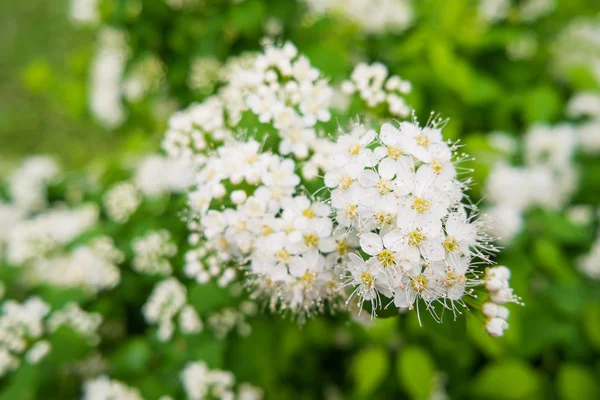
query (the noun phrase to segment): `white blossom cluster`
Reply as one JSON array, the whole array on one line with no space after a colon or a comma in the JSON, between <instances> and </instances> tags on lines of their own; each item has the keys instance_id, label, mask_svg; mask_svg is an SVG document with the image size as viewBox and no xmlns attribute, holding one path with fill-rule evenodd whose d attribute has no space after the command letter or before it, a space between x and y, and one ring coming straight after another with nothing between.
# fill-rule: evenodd
<instances>
[{"instance_id":1,"label":"white blossom cluster","mask_svg":"<svg viewBox=\"0 0 600 400\"><path fill-rule=\"evenodd\" d=\"M294 195L300 182L300 177L294 173L295 165L291 159L284 159L271 153L261 152L259 143L253 140L237 142L217 148L217 155L209 159L198 175L198 188L189 194L189 205L199 217L205 239L203 247L225 252L234 260L249 259L248 274L256 289L270 298L271 306L296 312L308 312L323 305L323 301L332 300L340 294L336 292L338 276L333 270L339 256L336 239L333 235L333 224L329 216L331 209L327 204L313 200L304 195ZM244 190L238 189L227 192L224 186L225 181L254 187L254 193L249 197ZM231 208L220 210L214 209L214 203L230 204Z\"/></svg>"},{"instance_id":2,"label":"white blossom cluster","mask_svg":"<svg viewBox=\"0 0 600 400\"><path fill-rule=\"evenodd\" d=\"M51 310L48 305L35 296L26 300L22 305L9 299L2 304L2 314L0 317L0 377L19 366L21 362L20 358L28 351L29 344L34 342L42 337L44 333L44 319Z\"/></svg>"},{"instance_id":3,"label":"white blossom cluster","mask_svg":"<svg viewBox=\"0 0 600 400\"><path fill-rule=\"evenodd\" d=\"M0 377L17 368L23 359L30 364L35 364L42 360L51 350L49 342L45 338L61 326L68 326L90 340L92 345L98 341L96 331L101 321L100 315L96 313L87 313L72 303L67 305L64 309L50 313L50 306L37 297L31 297L22 303L11 300L4 301L2 305L2 315L0 315Z\"/></svg>"},{"instance_id":4,"label":"white blossom cluster","mask_svg":"<svg viewBox=\"0 0 600 400\"><path fill-rule=\"evenodd\" d=\"M78 246L69 252L63 252L47 257L36 260L30 264L26 276L30 283L36 284L43 283L65 288L76 287L82 288L91 293L95 293L116 287L120 281L120 271L117 265L124 261L124 255L115 247L111 238L106 236L94 238L89 244Z\"/></svg>"},{"instance_id":5,"label":"white blossom cluster","mask_svg":"<svg viewBox=\"0 0 600 400\"><path fill-rule=\"evenodd\" d=\"M121 85L125 70L128 57L128 51L125 33L114 28L104 27L98 32L98 46L92 64L89 92L89 104L90 110L95 119L106 128L112 129L117 127L123 123L126 117L126 112L121 97Z\"/></svg>"},{"instance_id":6,"label":"white blossom cluster","mask_svg":"<svg viewBox=\"0 0 600 400\"><path fill-rule=\"evenodd\" d=\"M200 56L192 59L191 69L188 78L188 86L193 89L202 92L210 93L218 81L222 66L221 62L217 58L209 56Z\"/></svg>"},{"instance_id":7,"label":"white blossom cluster","mask_svg":"<svg viewBox=\"0 0 600 400\"><path fill-rule=\"evenodd\" d=\"M167 341L173 336L175 329L175 318L178 317L178 322L181 332L185 334L198 333L203 329L203 325L196 311L192 306L187 304L187 292L186 287L174 278L169 278L158 283L142 308L142 312L147 322L152 325L157 324L158 326L157 337L162 341Z\"/></svg>"},{"instance_id":8,"label":"white blossom cluster","mask_svg":"<svg viewBox=\"0 0 600 400\"><path fill-rule=\"evenodd\" d=\"M206 363L202 361L188 363L181 373L181 379L186 395L189 400L203 400L207 398L213 398L221 400L261 400L264 396L263 391L259 388L246 383L242 383L236 386L235 377L231 372L217 369L210 369Z\"/></svg>"},{"instance_id":9,"label":"white blossom cluster","mask_svg":"<svg viewBox=\"0 0 600 400\"><path fill-rule=\"evenodd\" d=\"M588 71L598 84L600 84L600 17L596 17L577 19L570 23L564 30L554 45L553 63L555 72L559 77L568 78L574 68L584 68Z\"/></svg>"},{"instance_id":10,"label":"white blossom cluster","mask_svg":"<svg viewBox=\"0 0 600 400\"><path fill-rule=\"evenodd\" d=\"M105 210L109 218L119 223L123 223L127 222L129 218L138 208L142 201L142 197L137 187L131 182L124 181L113 185L104 195L103 202Z\"/></svg>"},{"instance_id":11,"label":"white blossom cluster","mask_svg":"<svg viewBox=\"0 0 600 400\"><path fill-rule=\"evenodd\" d=\"M26 158L20 166L15 170L11 174L8 178L8 190L11 197L11 203L21 210L25 212L39 211L47 206L46 194L47 186L58 178L60 170L55 160L47 156L38 155Z\"/></svg>"},{"instance_id":12,"label":"white blossom cluster","mask_svg":"<svg viewBox=\"0 0 600 400\"><path fill-rule=\"evenodd\" d=\"M69 17L74 24L83 25L93 25L97 24L100 20L100 15L98 6L99 0L70 0L69 5Z\"/></svg>"},{"instance_id":13,"label":"white blossom cluster","mask_svg":"<svg viewBox=\"0 0 600 400\"><path fill-rule=\"evenodd\" d=\"M132 262L132 268L139 273L148 274L170 275L172 271L172 267L168 259L172 257L177 253L177 246L171 240L171 235L168 230L150 231L142 237L134 238L132 245L134 252L134 258Z\"/></svg>"},{"instance_id":14,"label":"white blossom cluster","mask_svg":"<svg viewBox=\"0 0 600 400\"><path fill-rule=\"evenodd\" d=\"M206 320L207 324L212 330L217 339L224 339L231 331L235 330L240 337L245 337L251 334L252 328L246 319L257 314L257 306L254 302L248 301L243 301L237 308L231 307L220 310L208 316Z\"/></svg>"},{"instance_id":15,"label":"white blossom cluster","mask_svg":"<svg viewBox=\"0 0 600 400\"><path fill-rule=\"evenodd\" d=\"M193 168L189 160L168 158L157 154L153 154L145 157L141 160L135 171L134 181L140 192L146 196L153 197L168 193L177 193L185 191L193 182Z\"/></svg>"},{"instance_id":16,"label":"white blossom cluster","mask_svg":"<svg viewBox=\"0 0 600 400\"><path fill-rule=\"evenodd\" d=\"M311 150L317 151L321 141L316 139L315 125L319 122L329 120L331 116L329 109L333 90L304 56L298 54L297 48L288 42L282 47L267 45L264 52L256 56L250 66L246 66L246 62L241 62L231 67L231 74L227 80L228 84L222 88L217 96L210 97L202 103L193 105L171 117L168 130L162 146L170 157L181 158L190 158L200 165L204 162L210 145L232 139L234 129L240 121L243 112L250 110L256 115L261 123L271 123L278 131L280 137L279 152L283 155L292 155L299 159L305 159Z\"/></svg>"},{"instance_id":17,"label":"white blossom cluster","mask_svg":"<svg viewBox=\"0 0 600 400\"><path fill-rule=\"evenodd\" d=\"M575 118L584 119L577 127L577 135L581 151L587 155L594 156L600 154L600 92L583 92L574 96L569 102L567 109L569 116Z\"/></svg>"},{"instance_id":18,"label":"white blossom cluster","mask_svg":"<svg viewBox=\"0 0 600 400\"><path fill-rule=\"evenodd\" d=\"M281 47L267 46L249 67L239 65L219 94L173 115L162 146L171 158L191 160L197 168L195 184L188 194L190 242L195 247L186 254L185 274L202 284L214 279L223 287L235 279L237 266L245 270L245 280L255 298L266 300L272 310L289 311L301 317L339 304L352 286L350 297L358 296L360 308L367 300L373 313L394 303L396 307L413 308L421 299L435 315L435 304L459 313L456 304L464 305L462 297L473 293L471 286L479 284L477 264L490 262L489 255L495 250L476 215L476 207L461 205L469 180L463 181L454 165L466 157L442 139L441 120L435 119L422 128L415 122L404 122L397 126L387 123L377 132L358 124L335 141L317 133L318 123L329 121L333 90L304 56L298 54L294 46L288 43ZM391 109L385 113L408 114L408 108L400 95L410 92L410 83L389 74L383 64L360 64L346 83L346 96L356 92L371 107L387 102ZM269 125L277 132L262 143L255 139L240 140L239 125L242 113L255 114L260 123ZM321 194L311 195L303 188L299 168L305 180L314 180L324 173L325 189L332 191L330 200ZM397 108L389 98L393 91L403 106Z\"/></svg>"},{"instance_id":19,"label":"white blossom cluster","mask_svg":"<svg viewBox=\"0 0 600 400\"><path fill-rule=\"evenodd\" d=\"M237 277L236 269L228 264L230 257L227 253L214 251L209 253L205 247L198 247L186 252L184 270L186 276L197 281L201 285L214 279L219 287L228 287ZM196 221L192 221L189 225L190 231L197 231L201 227ZM197 244L199 239L199 233L193 233L190 237L193 244Z\"/></svg>"},{"instance_id":20,"label":"white blossom cluster","mask_svg":"<svg viewBox=\"0 0 600 400\"><path fill-rule=\"evenodd\" d=\"M338 138L332 158L332 165L325 175L325 184L331 190L331 201L337 225L358 235L360 248L353 248L341 265L348 274L346 284L354 288L350 298L357 296L360 309L365 301L371 304L372 311L389 306L383 296L397 307L412 309L418 300L423 300L430 311L435 315L432 304L437 303L454 312L458 311L455 303L463 304L462 297L470 293L469 287L478 284L476 264L489 261L488 255L495 250L482 230L482 224L461 203L464 197L465 182L461 182L454 164L456 148L443 141L440 125L443 121L435 120L423 128L415 122L403 122L398 126L387 123L382 125L379 133L366 129L356 129Z\"/></svg>"},{"instance_id":21,"label":"white blossom cluster","mask_svg":"<svg viewBox=\"0 0 600 400\"><path fill-rule=\"evenodd\" d=\"M368 107L373 108L385 103L390 114L397 117L406 117L410 115L411 110L403 97L412 91L411 83L402 79L396 75L390 75L387 67L383 63L376 62L371 64L363 63L358 64L354 69L349 80L344 82L341 87L342 91L347 95L358 93L361 99L366 103Z\"/></svg>"},{"instance_id":22,"label":"white blossom cluster","mask_svg":"<svg viewBox=\"0 0 600 400\"><path fill-rule=\"evenodd\" d=\"M70 242L95 225L98 219L98 208L92 204L86 204L73 209L63 208L55 208L36 215L29 219L23 219L15 224L6 234L6 256L9 263L16 265L20 265L43 257L61 246Z\"/></svg>"},{"instance_id":23,"label":"white blossom cluster","mask_svg":"<svg viewBox=\"0 0 600 400\"><path fill-rule=\"evenodd\" d=\"M414 18L412 0L350 0L346 1L340 0L305 0L310 11L318 15L323 14L328 14L341 17L349 22L357 25L365 32L371 34L376 34L385 32L400 33L404 31L412 25Z\"/></svg>"},{"instance_id":24,"label":"white blossom cluster","mask_svg":"<svg viewBox=\"0 0 600 400\"><path fill-rule=\"evenodd\" d=\"M502 304L511 303L519 303L520 299L514 295L513 291L509 286L510 271L507 267L501 266L495 266L487 269L485 274L484 281L485 286L489 294L488 301L482 305L482 313L487 317L485 328L490 336L497 337L502 336L504 331L509 327L507 321L509 314L509 310Z\"/></svg>"},{"instance_id":25,"label":"white blossom cluster","mask_svg":"<svg viewBox=\"0 0 600 400\"><path fill-rule=\"evenodd\" d=\"M154 92L160 89L164 82L164 67L161 60L156 56L152 55L148 55L137 61L128 68L130 70L121 83L123 96L129 101L136 102L141 100L149 93Z\"/></svg>"},{"instance_id":26,"label":"white blossom cluster","mask_svg":"<svg viewBox=\"0 0 600 400\"><path fill-rule=\"evenodd\" d=\"M98 344L100 338L97 333L97 331L102 322L102 316L98 313L89 313L81 309L77 303L72 302L65 305L64 308L55 312L49 317L47 323L48 329L51 333L63 326L69 327L84 337L93 345Z\"/></svg>"},{"instance_id":27,"label":"white blossom cluster","mask_svg":"<svg viewBox=\"0 0 600 400\"><path fill-rule=\"evenodd\" d=\"M82 400L89 400L144 400L138 389L130 387L123 383L113 379L111 379L106 376L101 376L86 382L83 388L83 393Z\"/></svg>"},{"instance_id":28,"label":"white blossom cluster","mask_svg":"<svg viewBox=\"0 0 600 400\"><path fill-rule=\"evenodd\" d=\"M486 197L491 206L487 211L491 218L491 230L504 243L508 243L521 230L524 223L524 213L533 206L540 206L552 209L561 209L570 199L577 186L578 173L573 157L578 145L577 130L575 126L568 124L553 126L539 124L531 127L526 134L523 145L525 166L516 167L504 162L497 163L492 169L488 178L485 189Z\"/></svg>"},{"instance_id":29,"label":"white blossom cluster","mask_svg":"<svg viewBox=\"0 0 600 400\"><path fill-rule=\"evenodd\" d=\"M480 0L478 10L481 18L490 23L496 23L511 18L518 18L518 20L527 23L531 23L551 13L555 10L557 4L557 0L524 0L518 2L514 0Z\"/></svg>"},{"instance_id":30,"label":"white blossom cluster","mask_svg":"<svg viewBox=\"0 0 600 400\"><path fill-rule=\"evenodd\" d=\"M578 263L579 269L586 275L591 278L595 280L600 280L600 235L598 235L589 252L579 258Z\"/></svg>"}]
</instances>

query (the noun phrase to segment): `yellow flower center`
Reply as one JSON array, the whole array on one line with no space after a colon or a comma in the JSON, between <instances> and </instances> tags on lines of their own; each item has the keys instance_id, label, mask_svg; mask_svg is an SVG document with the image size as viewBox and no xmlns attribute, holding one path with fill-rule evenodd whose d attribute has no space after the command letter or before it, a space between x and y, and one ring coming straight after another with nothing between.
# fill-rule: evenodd
<instances>
[{"instance_id":1,"label":"yellow flower center","mask_svg":"<svg viewBox=\"0 0 600 400\"><path fill-rule=\"evenodd\" d=\"M340 179L340 183L339 184L342 189L347 189L351 186L354 181L350 176L345 175Z\"/></svg>"},{"instance_id":2,"label":"yellow flower center","mask_svg":"<svg viewBox=\"0 0 600 400\"><path fill-rule=\"evenodd\" d=\"M337 243L337 247L336 250L339 255L343 255L347 254L349 249L349 245L347 241L343 240L342 240Z\"/></svg>"},{"instance_id":3,"label":"yellow flower center","mask_svg":"<svg viewBox=\"0 0 600 400\"><path fill-rule=\"evenodd\" d=\"M394 159L398 159L403 153L402 152L399 148L395 147L388 147L387 154L390 158Z\"/></svg>"},{"instance_id":4,"label":"yellow flower center","mask_svg":"<svg viewBox=\"0 0 600 400\"><path fill-rule=\"evenodd\" d=\"M246 230L246 222L244 221L238 221L235 225L235 230L238 232L242 232Z\"/></svg>"},{"instance_id":5,"label":"yellow flower center","mask_svg":"<svg viewBox=\"0 0 600 400\"><path fill-rule=\"evenodd\" d=\"M300 281L306 285L312 285L316 279L317 275L316 273L312 272L306 272L300 279Z\"/></svg>"},{"instance_id":6,"label":"yellow flower center","mask_svg":"<svg viewBox=\"0 0 600 400\"><path fill-rule=\"evenodd\" d=\"M271 234L273 232L272 228L268 225L267 226L266 224L262 226L261 232L263 236L267 236Z\"/></svg>"},{"instance_id":7,"label":"yellow flower center","mask_svg":"<svg viewBox=\"0 0 600 400\"><path fill-rule=\"evenodd\" d=\"M374 283L374 279L372 275L371 274L367 272L363 272L360 276L360 281L361 279L362 284L368 287L372 287Z\"/></svg>"},{"instance_id":8,"label":"yellow flower center","mask_svg":"<svg viewBox=\"0 0 600 400\"><path fill-rule=\"evenodd\" d=\"M428 136L424 135L425 134L420 134L416 139L418 145L426 147L429 145L429 140Z\"/></svg>"},{"instance_id":9,"label":"yellow flower center","mask_svg":"<svg viewBox=\"0 0 600 400\"><path fill-rule=\"evenodd\" d=\"M358 155L361 149L360 145L356 144L354 144L348 148L348 153L352 155Z\"/></svg>"},{"instance_id":10,"label":"yellow flower center","mask_svg":"<svg viewBox=\"0 0 600 400\"><path fill-rule=\"evenodd\" d=\"M393 221L393 216L391 213L381 212L376 212L374 216L375 221L381 226L383 227L391 225Z\"/></svg>"},{"instance_id":11,"label":"yellow flower center","mask_svg":"<svg viewBox=\"0 0 600 400\"><path fill-rule=\"evenodd\" d=\"M413 209L422 214L428 211L430 207L430 202L427 200L423 198L415 198L414 202L413 203Z\"/></svg>"},{"instance_id":12,"label":"yellow flower center","mask_svg":"<svg viewBox=\"0 0 600 400\"><path fill-rule=\"evenodd\" d=\"M302 215L305 217L309 219L311 219L315 217L315 212L310 208L306 208L306 209L302 211Z\"/></svg>"},{"instance_id":13,"label":"yellow flower center","mask_svg":"<svg viewBox=\"0 0 600 400\"><path fill-rule=\"evenodd\" d=\"M391 190L391 183L389 180L385 179L381 179L377 182L376 187L380 194L385 194L390 192Z\"/></svg>"},{"instance_id":14,"label":"yellow flower center","mask_svg":"<svg viewBox=\"0 0 600 400\"><path fill-rule=\"evenodd\" d=\"M378 254L378 259L381 264L385 267L387 267L393 264L395 260L393 253L389 249L385 249Z\"/></svg>"},{"instance_id":15,"label":"yellow flower center","mask_svg":"<svg viewBox=\"0 0 600 400\"><path fill-rule=\"evenodd\" d=\"M408 237L408 241L409 245L416 247L420 246L424 240L425 238L424 234L420 231L419 230L415 230L415 231L409 233Z\"/></svg>"},{"instance_id":16,"label":"yellow flower center","mask_svg":"<svg viewBox=\"0 0 600 400\"><path fill-rule=\"evenodd\" d=\"M282 263L286 263L290 261L291 257L291 255L287 250L283 249L276 253L276 257L278 261Z\"/></svg>"},{"instance_id":17,"label":"yellow flower center","mask_svg":"<svg viewBox=\"0 0 600 400\"><path fill-rule=\"evenodd\" d=\"M447 236L444 242L444 246L447 251L452 252L456 251L458 249L459 245L459 244L456 238L455 237Z\"/></svg>"},{"instance_id":18,"label":"yellow flower center","mask_svg":"<svg viewBox=\"0 0 600 400\"><path fill-rule=\"evenodd\" d=\"M426 289L428 281L426 277L422 275L415 277L411 282L412 289L419 293Z\"/></svg>"},{"instance_id":19,"label":"yellow flower center","mask_svg":"<svg viewBox=\"0 0 600 400\"><path fill-rule=\"evenodd\" d=\"M306 246L311 247L315 247L318 245L319 241L319 237L315 234L309 234L304 236L304 241Z\"/></svg>"},{"instance_id":20,"label":"yellow flower center","mask_svg":"<svg viewBox=\"0 0 600 400\"><path fill-rule=\"evenodd\" d=\"M347 218L351 220L356 218L358 215L357 206L355 205L348 205L345 210L345 214Z\"/></svg>"},{"instance_id":21,"label":"yellow flower center","mask_svg":"<svg viewBox=\"0 0 600 400\"><path fill-rule=\"evenodd\" d=\"M258 155L256 154L251 154L246 157L246 161L248 164L252 164L258 160Z\"/></svg>"},{"instance_id":22,"label":"yellow flower center","mask_svg":"<svg viewBox=\"0 0 600 400\"><path fill-rule=\"evenodd\" d=\"M430 165L435 173L439 174L442 170L442 163L436 160L433 160Z\"/></svg>"}]
</instances>

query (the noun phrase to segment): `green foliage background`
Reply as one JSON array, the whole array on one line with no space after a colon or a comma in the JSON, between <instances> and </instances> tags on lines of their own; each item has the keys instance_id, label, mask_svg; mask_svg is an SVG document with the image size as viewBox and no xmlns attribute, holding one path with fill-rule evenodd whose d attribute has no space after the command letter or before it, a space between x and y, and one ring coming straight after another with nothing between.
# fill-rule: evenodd
<instances>
[{"instance_id":1,"label":"green foliage background","mask_svg":"<svg viewBox=\"0 0 600 400\"><path fill-rule=\"evenodd\" d=\"M527 306L511 308L510 327L504 338L492 339L482 331L483 321L474 312L440 325L425 318L422 328L413 314L377 320L367 329L348 323L343 315L313 319L302 327L272 314L252 319L253 334L248 338L231 337L218 343L208 331L196 337L179 337L168 344L160 344L145 326L139 311L155 280L124 272L121 289L102 294L92 305L120 329L112 338L107 333L101 351L108 356L110 376L137 387L151 400L169 391L183 397L176 375L187 359L203 359L213 367L230 369L240 381L249 381L264 388L271 399L318 399L335 387L349 399L386 398L426 399L441 371L450 398L513 399L600 399L600 287L576 271L576 256L587 252L595 237L597 223L584 229L573 225L562 213L536 210L528 216L526 229L497 261L512 268L512 284ZM473 197L477 201L494 152L487 146L485 133L500 129L520 136L535 121L554 123L565 120L565 104L575 91L600 89L585 70L575 69L563 80L558 80L550 69L551 43L563 27L575 18L599 16L600 6L596 0L559 1L555 13L528 25L513 18L489 29L476 18L474 2L466 0L431 0L418 2L416 24L402 35L363 36L357 28L328 17L309 25L300 17L302 6L292 1L247 0L236 6L226 1L206 1L207 7L195 13L174 13L160 1L139 1L102 1L103 19L130 32L134 57L154 52L168 65L167 82L182 107L203 97L187 88L185 79L193 56L207 54L225 60L228 55L258 48L265 16L277 16L284 24L284 38L292 40L325 74L338 81L348 74L358 60L383 61L393 72L414 83L409 101L423 120L432 109L450 118L444 134L465 143L467 151L476 157ZM93 125L86 106L87 73L94 48L94 32L74 29L66 19L66 3L35 0L20 2L0 0L0 165L33 153L54 153L75 176L86 162L104 169L104 187L126 175L119 165L131 155L157 150L166 121L156 119L144 104L130 106L128 122L112 133ZM54 354L38 367L24 366L0 383L0 399L63 399L79 396L79 383L62 366L89 350L68 332L59 332L53 339ZM118 238L118 246L126 250L130 239L149 228L168 227L185 249L185 229L177 214L182 199L172 198L156 203L146 202L128 224L119 227L106 223L98 228ZM596 205L600 202L600 160L581 157L583 179L575 202ZM211 286L195 287L188 295L201 314L229 304L228 295ZM506 44L523 34L535 34L539 48L532 59L513 62L506 57ZM45 287L44 298L58 305L82 295L75 293L59 293ZM65 187L54 188L57 199L65 195ZM11 283L5 270L1 278ZM19 296L16 282L11 290Z\"/></svg>"}]
</instances>

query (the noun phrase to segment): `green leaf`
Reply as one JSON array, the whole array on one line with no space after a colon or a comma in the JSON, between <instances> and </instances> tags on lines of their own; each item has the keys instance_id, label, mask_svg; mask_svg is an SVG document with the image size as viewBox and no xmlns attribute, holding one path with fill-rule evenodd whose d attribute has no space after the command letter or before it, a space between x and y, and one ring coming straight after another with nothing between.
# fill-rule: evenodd
<instances>
[{"instance_id":1,"label":"green leaf","mask_svg":"<svg viewBox=\"0 0 600 400\"><path fill-rule=\"evenodd\" d=\"M562 106L560 98L556 90L549 86L540 86L527 93L523 101L524 106L523 110L524 118L528 123L533 123L537 121L554 121L562 109Z\"/></svg>"},{"instance_id":2,"label":"green leaf","mask_svg":"<svg viewBox=\"0 0 600 400\"><path fill-rule=\"evenodd\" d=\"M110 358L111 370L112 373L120 376L128 376L141 374L147 370L148 365L152 352L149 345L149 342L143 338L135 338L124 345Z\"/></svg>"},{"instance_id":3,"label":"green leaf","mask_svg":"<svg viewBox=\"0 0 600 400\"><path fill-rule=\"evenodd\" d=\"M535 396L540 389L540 379L533 369L528 365L522 361L516 360L505 360L485 367L476 377L473 386L474 394L480 397L495 399L512 400L529 399Z\"/></svg>"},{"instance_id":4,"label":"green leaf","mask_svg":"<svg viewBox=\"0 0 600 400\"><path fill-rule=\"evenodd\" d=\"M350 371L352 376L357 393L362 397L367 397L374 393L383 381L387 375L389 370L389 360L386 351L380 347L373 347L361 351L354 357Z\"/></svg>"},{"instance_id":5,"label":"green leaf","mask_svg":"<svg viewBox=\"0 0 600 400\"><path fill-rule=\"evenodd\" d=\"M407 347L398 355L397 364L397 369L398 377L403 387L409 394L412 399L424 399L428 398L432 387L436 372L436 367L431 357L425 349L418 347Z\"/></svg>"},{"instance_id":6,"label":"green leaf","mask_svg":"<svg viewBox=\"0 0 600 400\"><path fill-rule=\"evenodd\" d=\"M534 254L538 264L554 282L565 284L570 284L577 281L577 275L571 268L569 261L563 253L560 247L555 242L545 239L537 239L534 244Z\"/></svg>"},{"instance_id":7,"label":"green leaf","mask_svg":"<svg viewBox=\"0 0 600 400\"><path fill-rule=\"evenodd\" d=\"M571 364L566 364L559 370L557 381L557 390L561 399L566 400L597 399L600 395L600 389L593 374L582 366Z\"/></svg>"},{"instance_id":8,"label":"green leaf","mask_svg":"<svg viewBox=\"0 0 600 400\"><path fill-rule=\"evenodd\" d=\"M584 330L588 339L592 345L595 349L600 350L600 305L595 304L586 309L583 320Z\"/></svg>"},{"instance_id":9,"label":"green leaf","mask_svg":"<svg viewBox=\"0 0 600 400\"><path fill-rule=\"evenodd\" d=\"M39 380L39 368L34 365L25 364L20 368L17 371L9 382L3 389L0 396L0 400L12 400L16 399L23 400L31 400L35 399Z\"/></svg>"}]
</instances>

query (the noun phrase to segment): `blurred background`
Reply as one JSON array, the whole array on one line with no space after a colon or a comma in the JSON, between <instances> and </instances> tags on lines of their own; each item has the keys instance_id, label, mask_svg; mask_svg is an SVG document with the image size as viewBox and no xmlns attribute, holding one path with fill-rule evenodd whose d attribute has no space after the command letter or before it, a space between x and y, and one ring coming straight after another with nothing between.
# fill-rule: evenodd
<instances>
[{"instance_id":1,"label":"blurred background","mask_svg":"<svg viewBox=\"0 0 600 400\"><path fill-rule=\"evenodd\" d=\"M380 0L376 1L188 0L31 0L19 2L0 0L0 167L2 204L14 201L9 178L26 157L41 154L51 156L65 173L47 188L48 203L75 204L80 197L100 204L107 189L131 176L140 158L158 152L171 113L213 95L220 85L219 71L229 57L259 50L265 37L280 43L290 40L338 87L359 62L382 62L393 73L411 82L413 91L405 99L423 121L432 110L449 119L443 134L461 143L470 155L464 166L474 170L471 198L497 220L493 227L503 249L497 262L512 269L511 285L526 305L511 307L510 327L503 338L490 338L482 329L485 318L470 315L439 325L427 320L422 327L408 315L378 319L364 327L337 316L311 320L299 330L295 323L272 316L255 317L251 335L214 342L212 336L157 344L139 313L155 282L123 274L121 289L94 297L29 286L6 261L1 276L8 295L20 300L37 293L54 306L73 301L107 317L102 348L77 352L73 357L102 355L101 371L139 388L147 399L176 386L183 353L191 350L210 365L236 372L236 376L264 388L268 398L338 399L387 398L600 399L600 243L598 237L600 183L600 3L596 0ZM73 362L66 356L43 363L39 374L20 368L0 381L0 399L49 398L79 398L81 377L72 372ZM122 250L144 230L167 227L179 248L186 247L186 225L179 219L184 200L171 194L145 202L126 226L110 222L96 230L111 235ZM206 312L240 303L217 291L189 291ZM181 253L171 259L174 266L185 262ZM54 343L68 349L69 335ZM105 58L117 64L102 69Z\"/></svg>"}]
</instances>

